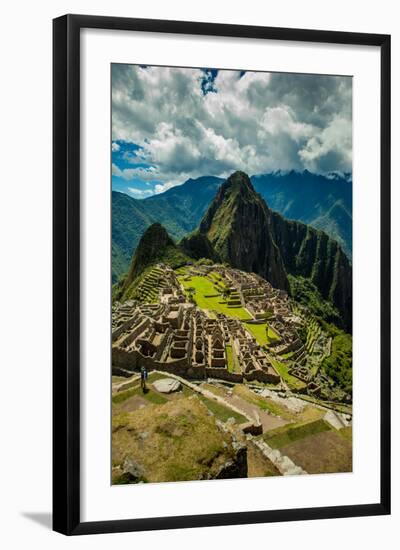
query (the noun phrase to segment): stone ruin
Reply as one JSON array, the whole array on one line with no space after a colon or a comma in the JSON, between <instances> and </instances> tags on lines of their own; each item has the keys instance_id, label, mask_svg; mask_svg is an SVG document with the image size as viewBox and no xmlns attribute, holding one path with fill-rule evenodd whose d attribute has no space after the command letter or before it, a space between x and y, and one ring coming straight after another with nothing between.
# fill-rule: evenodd
<instances>
[{"instance_id":1,"label":"stone ruin","mask_svg":"<svg viewBox=\"0 0 400 550\"><path fill-rule=\"evenodd\" d=\"M151 273L151 285L157 289L158 297L155 303L142 303L138 300L131 300L113 307L112 357L114 373L121 373L136 370L143 366L180 375L190 379L218 378L232 382L251 381L278 383L281 379L271 363L271 358L287 364L288 373L305 383L307 392L311 395L332 395L328 383L317 369L311 369L309 362L311 356L299 336L298 329L307 323L305 312L291 300L286 292L275 288L258 275L218 265L208 266L191 266L186 278L197 275L207 277L221 293L226 290L228 306L244 306L253 318L249 322L254 324L266 322L279 337L269 343L267 349L260 345L242 322L214 311L213 318L193 303L184 291L175 273L170 267L160 264ZM149 282L142 282L145 292L149 292ZM230 348L230 358L226 351ZM336 396L341 401L344 396Z\"/></svg>"}]
</instances>

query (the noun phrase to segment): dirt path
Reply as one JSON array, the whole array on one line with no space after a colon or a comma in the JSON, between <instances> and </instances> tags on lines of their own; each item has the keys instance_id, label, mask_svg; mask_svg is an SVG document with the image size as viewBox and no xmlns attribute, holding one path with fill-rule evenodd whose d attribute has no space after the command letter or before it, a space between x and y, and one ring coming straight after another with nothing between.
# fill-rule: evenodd
<instances>
[{"instance_id":1,"label":"dirt path","mask_svg":"<svg viewBox=\"0 0 400 550\"><path fill-rule=\"evenodd\" d=\"M230 403L248 414L257 421L259 420L263 427L263 432L282 426L289 423L289 421L283 419L272 415L266 411L261 409L255 405L248 402L240 397L236 395L231 396L227 395L225 398L228 403Z\"/></svg>"},{"instance_id":2,"label":"dirt path","mask_svg":"<svg viewBox=\"0 0 400 550\"><path fill-rule=\"evenodd\" d=\"M228 405L232 405L237 409L245 413L258 423L259 420L263 427L263 432L282 426L290 422L274 415L273 415L257 406L256 404L250 403L238 395L231 394L224 388L219 385L217 395L220 395Z\"/></svg>"}]
</instances>

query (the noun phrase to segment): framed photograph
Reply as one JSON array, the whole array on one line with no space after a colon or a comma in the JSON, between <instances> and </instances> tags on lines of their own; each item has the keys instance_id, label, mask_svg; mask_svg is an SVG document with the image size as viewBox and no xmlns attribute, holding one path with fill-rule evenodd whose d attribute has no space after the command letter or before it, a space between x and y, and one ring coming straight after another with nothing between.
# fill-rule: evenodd
<instances>
[{"instance_id":1,"label":"framed photograph","mask_svg":"<svg viewBox=\"0 0 400 550\"><path fill-rule=\"evenodd\" d=\"M54 478L54 530L68 535L390 514L390 36L385 35L173 21L68 15L54 19Z\"/></svg>"}]
</instances>

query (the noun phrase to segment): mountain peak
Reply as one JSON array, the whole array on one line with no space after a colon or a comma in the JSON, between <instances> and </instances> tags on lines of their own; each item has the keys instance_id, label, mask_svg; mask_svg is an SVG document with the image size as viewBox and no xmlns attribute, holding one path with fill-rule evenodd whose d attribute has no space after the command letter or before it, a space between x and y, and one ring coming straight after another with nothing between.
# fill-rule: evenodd
<instances>
[{"instance_id":1,"label":"mountain peak","mask_svg":"<svg viewBox=\"0 0 400 550\"><path fill-rule=\"evenodd\" d=\"M159 263L164 263L174 268L184 265L188 260L187 256L179 249L168 233L164 226L159 223L153 223L144 232L139 242L131 261L130 268L126 277L123 281L120 290L116 295L116 299L127 298L132 295L132 291L145 270Z\"/></svg>"},{"instance_id":2,"label":"mountain peak","mask_svg":"<svg viewBox=\"0 0 400 550\"><path fill-rule=\"evenodd\" d=\"M221 191L224 195L228 192L235 192L239 193L244 196L256 193L248 175L244 172L240 171L236 171L228 177L221 187Z\"/></svg>"},{"instance_id":3,"label":"mountain peak","mask_svg":"<svg viewBox=\"0 0 400 550\"><path fill-rule=\"evenodd\" d=\"M210 243L218 257L235 267L250 272L256 272L266 278L273 286L287 290L289 286L280 253L269 231L270 212L265 203L256 192L247 174L238 170L226 180L219 189L216 196L207 211L200 224L199 232ZM187 249L194 239L193 235L185 244Z\"/></svg>"},{"instance_id":4,"label":"mountain peak","mask_svg":"<svg viewBox=\"0 0 400 550\"><path fill-rule=\"evenodd\" d=\"M247 174L241 171L236 171L229 176L219 188L215 197L204 216L200 224L200 232L207 233L210 229L212 224L218 225L229 219L233 220L235 211L244 203L257 202L258 196Z\"/></svg>"},{"instance_id":5,"label":"mountain peak","mask_svg":"<svg viewBox=\"0 0 400 550\"><path fill-rule=\"evenodd\" d=\"M127 285L133 280L148 266L160 259L168 247L175 247L175 244L164 227L159 223L153 223L144 232L140 240L133 257L127 279Z\"/></svg>"},{"instance_id":6,"label":"mountain peak","mask_svg":"<svg viewBox=\"0 0 400 550\"><path fill-rule=\"evenodd\" d=\"M156 240L160 243L173 244L173 242L164 226L157 221L149 226L143 234L141 239L139 245L143 242L148 241L152 242L152 241Z\"/></svg>"}]
</instances>

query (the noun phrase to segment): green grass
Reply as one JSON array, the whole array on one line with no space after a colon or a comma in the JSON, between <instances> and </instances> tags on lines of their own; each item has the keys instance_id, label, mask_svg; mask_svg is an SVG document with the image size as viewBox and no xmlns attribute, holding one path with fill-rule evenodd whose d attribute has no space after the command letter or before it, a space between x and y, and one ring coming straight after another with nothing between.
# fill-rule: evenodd
<instances>
[{"instance_id":1,"label":"green grass","mask_svg":"<svg viewBox=\"0 0 400 550\"><path fill-rule=\"evenodd\" d=\"M288 352L284 354L280 354L280 358L281 357L284 359L289 359L295 354L293 353L295 352L291 351L289 352Z\"/></svg>"},{"instance_id":2,"label":"green grass","mask_svg":"<svg viewBox=\"0 0 400 550\"><path fill-rule=\"evenodd\" d=\"M211 412L220 420L225 423L229 418L233 417L238 424L242 423L247 422L247 418L244 416L229 408L222 405L216 401L203 396L199 396L200 398Z\"/></svg>"},{"instance_id":3,"label":"green grass","mask_svg":"<svg viewBox=\"0 0 400 550\"><path fill-rule=\"evenodd\" d=\"M235 318L241 320L246 320L251 319L251 315L242 307L230 307L224 301L218 290L210 280L203 276L192 276L189 280L185 280L184 277L179 277L180 282L186 290L190 288L194 288L195 292L193 297L196 304L199 308L217 312L224 314L229 317Z\"/></svg>"},{"instance_id":4,"label":"green grass","mask_svg":"<svg viewBox=\"0 0 400 550\"><path fill-rule=\"evenodd\" d=\"M288 373L288 366L281 362L274 359L270 357L271 364L281 377L291 388L300 390L307 386L305 383L293 376Z\"/></svg>"},{"instance_id":5,"label":"green grass","mask_svg":"<svg viewBox=\"0 0 400 550\"><path fill-rule=\"evenodd\" d=\"M148 401L153 404L163 404L168 401L165 397L155 392L148 388L148 392L144 394L139 384L137 386L128 389L117 393L113 395L112 400L113 404L119 404L136 395L139 395L144 398Z\"/></svg>"},{"instance_id":6,"label":"green grass","mask_svg":"<svg viewBox=\"0 0 400 550\"><path fill-rule=\"evenodd\" d=\"M267 345L274 341L279 340L279 338L276 334L271 327L269 327L268 323L264 323L256 324L246 323L245 326L248 331L252 334L260 345Z\"/></svg>"},{"instance_id":7,"label":"green grass","mask_svg":"<svg viewBox=\"0 0 400 550\"><path fill-rule=\"evenodd\" d=\"M313 422L298 424L290 424L270 431L264 434L263 438L270 447L277 449L281 448L293 442L315 434L330 430L330 427L324 420L320 419Z\"/></svg>"},{"instance_id":8,"label":"green grass","mask_svg":"<svg viewBox=\"0 0 400 550\"><path fill-rule=\"evenodd\" d=\"M342 403L327 401L321 401L314 397L310 396L306 394L302 394L301 399L310 403L311 404L325 404L328 408L340 413L347 414L352 414L352 405L349 405Z\"/></svg>"},{"instance_id":9,"label":"green grass","mask_svg":"<svg viewBox=\"0 0 400 550\"><path fill-rule=\"evenodd\" d=\"M352 440L352 426L347 426L337 431L339 432L336 432L340 435L345 439L351 442Z\"/></svg>"},{"instance_id":10,"label":"green grass","mask_svg":"<svg viewBox=\"0 0 400 550\"><path fill-rule=\"evenodd\" d=\"M227 366L228 372L232 372L232 374L235 370L235 367L232 349L232 347L231 345L227 345L225 348L226 355L227 361Z\"/></svg>"}]
</instances>

